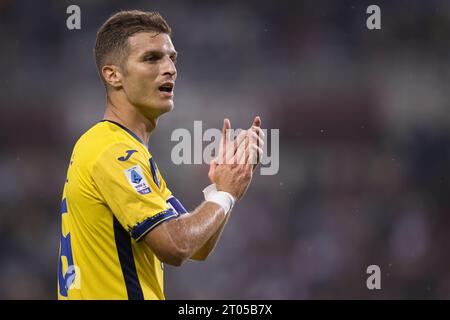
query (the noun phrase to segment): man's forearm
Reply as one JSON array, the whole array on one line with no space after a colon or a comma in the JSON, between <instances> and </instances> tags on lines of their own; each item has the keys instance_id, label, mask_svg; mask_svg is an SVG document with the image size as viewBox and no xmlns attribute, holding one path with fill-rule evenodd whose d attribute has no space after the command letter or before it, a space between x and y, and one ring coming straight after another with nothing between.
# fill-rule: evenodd
<instances>
[{"instance_id":1,"label":"man's forearm","mask_svg":"<svg viewBox=\"0 0 450 320\"><path fill-rule=\"evenodd\" d=\"M229 212L226 218L221 225L214 235L197 251L194 254L191 258L191 259L196 260L205 260L214 249L216 246L220 238L225 226L227 223L231 212Z\"/></svg>"},{"instance_id":2,"label":"man's forearm","mask_svg":"<svg viewBox=\"0 0 450 320\"><path fill-rule=\"evenodd\" d=\"M222 207L214 203L205 201L193 211L176 219L167 222L170 226L171 240L174 241L181 252L186 259L192 256L208 243L213 242L205 247L213 246L210 248L212 249L216 243L225 224L227 217L223 211Z\"/></svg>"}]
</instances>

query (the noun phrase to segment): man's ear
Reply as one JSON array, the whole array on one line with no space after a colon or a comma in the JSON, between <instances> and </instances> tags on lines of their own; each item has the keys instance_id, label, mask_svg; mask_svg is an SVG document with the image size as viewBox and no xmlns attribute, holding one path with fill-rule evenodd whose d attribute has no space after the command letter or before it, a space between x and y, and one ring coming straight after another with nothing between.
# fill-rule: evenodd
<instances>
[{"instance_id":1,"label":"man's ear","mask_svg":"<svg viewBox=\"0 0 450 320\"><path fill-rule=\"evenodd\" d=\"M102 75L106 83L114 88L119 89L122 85L122 78L123 76L121 71L119 67L115 65L104 65L101 70Z\"/></svg>"}]
</instances>

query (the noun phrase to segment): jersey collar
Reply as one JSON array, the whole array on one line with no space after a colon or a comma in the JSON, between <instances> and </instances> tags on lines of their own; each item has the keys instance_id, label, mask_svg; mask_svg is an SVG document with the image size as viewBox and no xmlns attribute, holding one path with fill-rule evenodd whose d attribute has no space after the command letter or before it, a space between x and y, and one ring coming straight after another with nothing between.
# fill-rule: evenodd
<instances>
[{"instance_id":1,"label":"jersey collar","mask_svg":"<svg viewBox=\"0 0 450 320\"><path fill-rule=\"evenodd\" d=\"M128 133L133 137L147 148L147 146L137 135L127 128L121 124L111 120L104 119L99 122L109 122L114 124L118 126L124 130Z\"/></svg>"}]
</instances>

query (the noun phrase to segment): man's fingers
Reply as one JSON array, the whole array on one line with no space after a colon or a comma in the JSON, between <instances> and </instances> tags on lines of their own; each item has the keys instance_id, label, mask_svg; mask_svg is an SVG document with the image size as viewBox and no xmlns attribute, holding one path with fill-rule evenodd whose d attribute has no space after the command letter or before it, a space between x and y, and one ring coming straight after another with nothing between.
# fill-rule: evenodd
<instances>
[{"instance_id":1,"label":"man's fingers","mask_svg":"<svg viewBox=\"0 0 450 320\"><path fill-rule=\"evenodd\" d=\"M261 158L262 158L263 152L263 148L254 143L251 143L250 138L245 141L247 142L241 144L236 153L236 155L235 159L236 159L238 164L248 164L255 165L259 163Z\"/></svg>"},{"instance_id":2,"label":"man's fingers","mask_svg":"<svg viewBox=\"0 0 450 320\"><path fill-rule=\"evenodd\" d=\"M262 136L261 138L261 135L259 135L252 130L250 130L249 132L248 130L248 135L252 144L255 144L261 147L264 145L264 141Z\"/></svg>"},{"instance_id":3,"label":"man's fingers","mask_svg":"<svg viewBox=\"0 0 450 320\"><path fill-rule=\"evenodd\" d=\"M244 164L248 163L249 161L255 164L259 163L262 153L256 150L262 150L264 144L264 133L260 126L261 124L261 118L257 115L252 123L252 127L248 130L242 130L234 140L231 139L230 134L231 124L228 118L225 118L223 123L221 143L219 150L218 163L227 164L231 164L235 163ZM255 145L255 147L251 147L251 145Z\"/></svg>"},{"instance_id":4,"label":"man's fingers","mask_svg":"<svg viewBox=\"0 0 450 320\"><path fill-rule=\"evenodd\" d=\"M252 126L259 127L261 126L261 120L259 116L256 116L252 124Z\"/></svg>"},{"instance_id":5,"label":"man's fingers","mask_svg":"<svg viewBox=\"0 0 450 320\"><path fill-rule=\"evenodd\" d=\"M253 140L252 142L255 143L256 141L256 145L262 149L264 145L264 139L265 135L263 131L260 126L261 124L261 119L257 116L255 119L254 124L258 124L253 126L252 126L250 131L254 132L256 133L258 137L257 140ZM261 155L258 151L256 158L254 161L255 165L254 168L256 168L256 166L260 161L262 156L262 152Z\"/></svg>"},{"instance_id":6,"label":"man's fingers","mask_svg":"<svg viewBox=\"0 0 450 320\"><path fill-rule=\"evenodd\" d=\"M244 139L239 145L237 148L236 155L237 163L240 164L244 164L247 162L249 154L249 150L250 143L248 135L246 134L244 137Z\"/></svg>"},{"instance_id":7,"label":"man's fingers","mask_svg":"<svg viewBox=\"0 0 450 320\"><path fill-rule=\"evenodd\" d=\"M253 131L259 136L263 138L265 137L264 131L259 127L253 126L252 126L251 130Z\"/></svg>"},{"instance_id":8,"label":"man's fingers","mask_svg":"<svg viewBox=\"0 0 450 320\"><path fill-rule=\"evenodd\" d=\"M249 131L255 134L256 138L253 138L252 136L252 143L256 143L258 146L263 147L264 143L264 139L265 135L263 131L260 127L252 127Z\"/></svg>"},{"instance_id":9,"label":"man's fingers","mask_svg":"<svg viewBox=\"0 0 450 320\"><path fill-rule=\"evenodd\" d=\"M223 126L222 131L218 154L217 159L216 157L218 163L224 163L226 160L226 155L227 147L230 143L230 134L231 124L229 119L225 118L223 122Z\"/></svg>"},{"instance_id":10,"label":"man's fingers","mask_svg":"<svg viewBox=\"0 0 450 320\"><path fill-rule=\"evenodd\" d=\"M226 145L230 140L230 134L231 124L229 119L227 118L225 118L223 124L221 142L221 147L225 150Z\"/></svg>"},{"instance_id":11,"label":"man's fingers","mask_svg":"<svg viewBox=\"0 0 450 320\"><path fill-rule=\"evenodd\" d=\"M257 135L252 129L250 132L249 130L249 135L250 143L252 146L251 152L253 152L253 155L249 158L249 162L252 164L257 165L261 160L263 153L264 141L261 136Z\"/></svg>"},{"instance_id":12,"label":"man's fingers","mask_svg":"<svg viewBox=\"0 0 450 320\"><path fill-rule=\"evenodd\" d=\"M235 140L235 145L233 145L237 148L244 142L247 137L248 133L248 131L246 130L242 130L238 135Z\"/></svg>"},{"instance_id":13,"label":"man's fingers","mask_svg":"<svg viewBox=\"0 0 450 320\"><path fill-rule=\"evenodd\" d=\"M228 142L229 140L229 133L230 135L229 129L231 129L231 124L229 119L227 118L225 118L223 123L222 136L224 139L225 137Z\"/></svg>"},{"instance_id":14,"label":"man's fingers","mask_svg":"<svg viewBox=\"0 0 450 320\"><path fill-rule=\"evenodd\" d=\"M255 145L252 145L249 150L249 155L248 162L255 165L259 163L263 153L263 149Z\"/></svg>"},{"instance_id":15,"label":"man's fingers","mask_svg":"<svg viewBox=\"0 0 450 320\"><path fill-rule=\"evenodd\" d=\"M258 136L255 132L251 131L247 131L245 136L241 131L241 135L236 139L237 143L235 146L237 156L233 159L239 164L243 164L250 163L255 164L259 163L260 159L261 159L263 150L264 142L262 138Z\"/></svg>"},{"instance_id":16,"label":"man's fingers","mask_svg":"<svg viewBox=\"0 0 450 320\"><path fill-rule=\"evenodd\" d=\"M228 141L225 150L223 159L225 164L229 164L233 163L232 160L233 157L239 149L242 144L245 140L247 136L247 132L246 130L242 130L234 140L232 140ZM234 159L237 160L238 158Z\"/></svg>"}]
</instances>

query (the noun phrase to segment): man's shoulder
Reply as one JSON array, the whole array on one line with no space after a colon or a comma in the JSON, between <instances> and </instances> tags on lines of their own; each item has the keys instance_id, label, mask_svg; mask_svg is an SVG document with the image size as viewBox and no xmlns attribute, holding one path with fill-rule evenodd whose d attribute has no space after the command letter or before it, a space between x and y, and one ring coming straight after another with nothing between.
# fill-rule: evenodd
<instances>
[{"instance_id":1,"label":"man's shoulder","mask_svg":"<svg viewBox=\"0 0 450 320\"><path fill-rule=\"evenodd\" d=\"M102 147L108 144L108 140L113 138L109 132L108 134L108 128L101 121L90 128L80 136L75 145L74 150L78 154L82 153L85 155L89 155L94 156L102 151Z\"/></svg>"},{"instance_id":2,"label":"man's shoulder","mask_svg":"<svg viewBox=\"0 0 450 320\"><path fill-rule=\"evenodd\" d=\"M121 138L114 129L105 122L98 122L86 131L77 141L74 148L74 153L79 159L82 158L84 163L89 163L94 162L107 150L115 148L120 145L126 145L127 141Z\"/></svg>"},{"instance_id":3,"label":"man's shoulder","mask_svg":"<svg viewBox=\"0 0 450 320\"><path fill-rule=\"evenodd\" d=\"M134 157L146 151L131 139L127 135L122 129L107 122L99 122L84 133L78 140L74 148L74 152L83 164L92 165L104 158L111 160L111 157L116 158L121 161L126 161L135 153Z\"/></svg>"}]
</instances>

